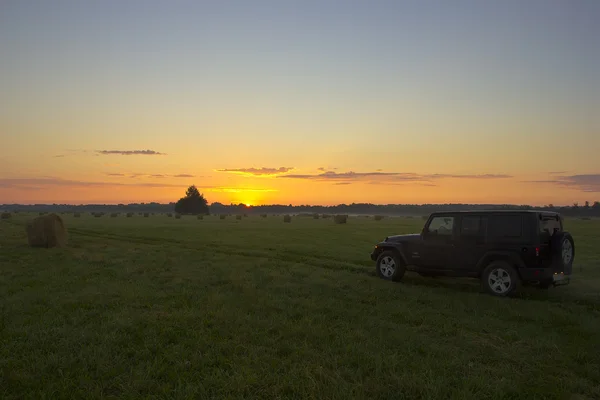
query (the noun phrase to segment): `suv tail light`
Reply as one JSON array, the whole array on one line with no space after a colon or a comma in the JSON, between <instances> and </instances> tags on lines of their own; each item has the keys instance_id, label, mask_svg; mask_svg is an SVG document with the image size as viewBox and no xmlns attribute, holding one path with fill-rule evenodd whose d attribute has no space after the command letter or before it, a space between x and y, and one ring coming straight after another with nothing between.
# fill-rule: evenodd
<instances>
[{"instance_id":1,"label":"suv tail light","mask_svg":"<svg viewBox=\"0 0 600 400\"><path fill-rule=\"evenodd\" d=\"M535 250L535 256L538 257L539 257L540 253L540 247L536 247Z\"/></svg>"}]
</instances>

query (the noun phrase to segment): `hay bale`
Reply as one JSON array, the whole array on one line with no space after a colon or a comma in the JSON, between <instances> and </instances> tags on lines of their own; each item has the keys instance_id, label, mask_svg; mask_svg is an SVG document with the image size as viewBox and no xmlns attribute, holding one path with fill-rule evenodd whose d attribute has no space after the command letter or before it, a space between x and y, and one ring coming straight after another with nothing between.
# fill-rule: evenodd
<instances>
[{"instance_id":1,"label":"hay bale","mask_svg":"<svg viewBox=\"0 0 600 400\"><path fill-rule=\"evenodd\" d=\"M47 248L56 247L62 247L66 246L68 239L67 231L62 219L59 215L52 213L52 214L40 216L27 224L26 231L29 245L32 247L43 247Z\"/></svg>"},{"instance_id":2,"label":"hay bale","mask_svg":"<svg viewBox=\"0 0 600 400\"><path fill-rule=\"evenodd\" d=\"M119 217L118 216L119 214L117 213L111 213L110 217L113 218Z\"/></svg>"},{"instance_id":3,"label":"hay bale","mask_svg":"<svg viewBox=\"0 0 600 400\"><path fill-rule=\"evenodd\" d=\"M149 217L149 213L143 213L143 217L148 218Z\"/></svg>"},{"instance_id":4,"label":"hay bale","mask_svg":"<svg viewBox=\"0 0 600 400\"><path fill-rule=\"evenodd\" d=\"M128 212L126 215L127 218L129 218L133 217L134 214L132 212Z\"/></svg>"},{"instance_id":5,"label":"hay bale","mask_svg":"<svg viewBox=\"0 0 600 400\"><path fill-rule=\"evenodd\" d=\"M12 217L11 213L7 212L4 212L0 215L0 219L10 219Z\"/></svg>"},{"instance_id":6,"label":"hay bale","mask_svg":"<svg viewBox=\"0 0 600 400\"><path fill-rule=\"evenodd\" d=\"M203 215L197 215L197 219L200 220L202 220L203 219Z\"/></svg>"},{"instance_id":7,"label":"hay bale","mask_svg":"<svg viewBox=\"0 0 600 400\"><path fill-rule=\"evenodd\" d=\"M171 217L174 215L171 213L167 213L167 217Z\"/></svg>"},{"instance_id":8,"label":"hay bale","mask_svg":"<svg viewBox=\"0 0 600 400\"><path fill-rule=\"evenodd\" d=\"M226 216L225 214L221 214L220 217L221 220L223 220L227 217Z\"/></svg>"},{"instance_id":9,"label":"hay bale","mask_svg":"<svg viewBox=\"0 0 600 400\"><path fill-rule=\"evenodd\" d=\"M348 215L335 215L334 218L334 223L339 224L345 224L347 223Z\"/></svg>"},{"instance_id":10,"label":"hay bale","mask_svg":"<svg viewBox=\"0 0 600 400\"><path fill-rule=\"evenodd\" d=\"M177 219L181 219L181 214L176 214L174 218Z\"/></svg>"},{"instance_id":11,"label":"hay bale","mask_svg":"<svg viewBox=\"0 0 600 400\"><path fill-rule=\"evenodd\" d=\"M241 220L242 219L242 215L236 215L236 220Z\"/></svg>"},{"instance_id":12,"label":"hay bale","mask_svg":"<svg viewBox=\"0 0 600 400\"><path fill-rule=\"evenodd\" d=\"M267 214L261 214L262 219L263 218L267 218Z\"/></svg>"},{"instance_id":13,"label":"hay bale","mask_svg":"<svg viewBox=\"0 0 600 400\"><path fill-rule=\"evenodd\" d=\"M76 218L80 218L81 214L80 216L80 213L74 213L74 217Z\"/></svg>"},{"instance_id":14,"label":"hay bale","mask_svg":"<svg viewBox=\"0 0 600 400\"><path fill-rule=\"evenodd\" d=\"M103 214L101 213L95 213L92 215L97 218L102 217Z\"/></svg>"},{"instance_id":15,"label":"hay bale","mask_svg":"<svg viewBox=\"0 0 600 400\"><path fill-rule=\"evenodd\" d=\"M284 215L283 220L284 223L290 223L291 221L291 217L288 213L288 215Z\"/></svg>"},{"instance_id":16,"label":"hay bale","mask_svg":"<svg viewBox=\"0 0 600 400\"><path fill-rule=\"evenodd\" d=\"M375 215L374 218L374 220L379 221L383 219L385 217L382 215Z\"/></svg>"},{"instance_id":17,"label":"hay bale","mask_svg":"<svg viewBox=\"0 0 600 400\"><path fill-rule=\"evenodd\" d=\"M320 218L319 214L315 214L317 213L313 214L313 219L319 219Z\"/></svg>"},{"instance_id":18,"label":"hay bale","mask_svg":"<svg viewBox=\"0 0 600 400\"><path fill-rule=\"evenodd\" d=\"M322 218L327 219L327 218L331 218L331 215L327 214L322 214Z\"/></svg>"}]
</instances>

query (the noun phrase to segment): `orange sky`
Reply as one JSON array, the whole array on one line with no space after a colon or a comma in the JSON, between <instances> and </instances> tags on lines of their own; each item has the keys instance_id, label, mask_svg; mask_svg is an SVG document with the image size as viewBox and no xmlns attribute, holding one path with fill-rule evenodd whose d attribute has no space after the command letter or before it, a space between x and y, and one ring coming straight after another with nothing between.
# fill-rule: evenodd
<instances>
[{"instance_id":1,"label":"orange sky","mask_svg":"<svg viewBox=\"0 0 600 400\"><path fill-rule=\"evenodd\" d=\"M340 14L337 7L309 1L292 8L258 0L251 9L220 4L144 3L144 8L121 2L54 4L43 2L0 2L0 203L112 203L176 201L194 183L211 202L260 204L417 203L468 203L569 204L600 199L600 80L600 47L596 5L543 3L544 7L499 3L474 2L467 11L443 1L434 10L417 3L388 2L370 6L352 3Z\"/></svg>"}]
</instances>

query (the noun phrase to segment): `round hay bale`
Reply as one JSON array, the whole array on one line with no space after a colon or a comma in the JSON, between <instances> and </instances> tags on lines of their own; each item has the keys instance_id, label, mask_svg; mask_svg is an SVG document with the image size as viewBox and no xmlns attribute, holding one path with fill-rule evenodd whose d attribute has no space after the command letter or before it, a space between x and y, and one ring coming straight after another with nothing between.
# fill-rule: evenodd
<instances>
[{"instance_id":1,"label":"round hay bale","mask_svg":"<svg viewBox=\"0 0 600 400\"><path fill-rule=\"evenodd\" d=\"M223 220L227 217L226 216L225 214L221 214L220 217L221 220Z\"/></svg>"},{"instance_id":2,"label":"round hay bale","mask_svg":"<svg viewBox=\"0 0 600 400\"><path fill-rule=\"evenodd\" d=\"M94 217L98 218L102 217L102 213L95 213L94 215L93 213Z\"/></svg>"},{"instance_id":3,"label":"round hay bale","mask_svg":"<svg viewBox=\"0 0 600 400\"><path fill-rule=\"evenodd\" d=\"M113 218L119 217L118 216L119 214L117 213L111 213L110 217Z\"/></svg>"},{"instance_id":4,"label":"round hay bale","mask_svg":"<svg viewBox=\"0 0 600 400\"><path fill-rule=\"evenodd\" d=\"M11 213L7 212L4 212L0 215L0 219L10 219L12 217Z\"/></svg>"},{"instance_id":5,"label":"round hay bale","mask_svg":"<svg viewBox=\"0 0 600 400\"><path fill-rule=\"evenodd\" d=\"M284 223L291 223L291 216L289 215L284 215L283 220Z\"/></svg>"},{"instance_id":6,"label":"round hay bale","mask_svg":"<svg viewBox=\"0 0 600 400\"><path fill-rule=\"evenodd\" d=\"M337 224L345 224L347 223L348 215L335 215L334 218L334 222Z\"/></svg>"},{"instance_id":7,"label":"round hay bale","mask_svg":"<svg viewBox=\"0 0 600 400\"><path fill-rule=\"evenodd\" d=\"M127 218L129 218L133 217L134 214L132 212L128 212L126 215Z\"/></svg>"},{"instance_id":8,"label":"round hay bale","mask_svg":"<svg viewBox=\"0 0 600 400\"><path fill-rule=\"evenodd\" d=\"M383 219L385 217L381 215L375 215L374 218L374 220L379 221Z\"/></svg>"},{"instance_id":9,"label":"round hay bale","mask_svg":"<svg viewBox=\"0 0 600 400\"><path fill-rule=\"evenodd\" d=\"M143 217L148 218L149 217L149 213L145 213L144 212Z\"/></svg>"},{"instance_id":10,"label":"round hay bale","mask_svg":"<svg viewBox=\"0 0 600 400\"><path fill-rule=\"evenodd\" d=\"M56 214L52 213L47 215L39 216L27 224L26 231L29 245L32 247L43 247L47 248L58 247L63 247L67 245L68 237L67 231L62 219Z\"/></svg>"},{"instance_id":11,"label":"round hay bale","mask_svg":"<svg viewBox=\"0 0 600 400\"><path fill-rule=\"evenodd\" d=\"M313 219L319 219L320 218L319 214L313 214Z\"/></svg>"},{"instance_id":12,"label":"round hay bale","mask_svg":"<svg viewBox=\"0 0 600 400\"><path fill-rule=\"evenodd\" d=\"M236 220L241 220L242 219L242 215L236 215Z\"/></svg>"},{"instance_id":13,"label":"round hay bale","mask_svg":"<svg viewBox=\"0 0 600 400\"><path fill-rule=\"evenodd\" d=\"M181 219L181 215L180 214L176 214L174 218L177 219Z\"/></svg>"}]
</instances>

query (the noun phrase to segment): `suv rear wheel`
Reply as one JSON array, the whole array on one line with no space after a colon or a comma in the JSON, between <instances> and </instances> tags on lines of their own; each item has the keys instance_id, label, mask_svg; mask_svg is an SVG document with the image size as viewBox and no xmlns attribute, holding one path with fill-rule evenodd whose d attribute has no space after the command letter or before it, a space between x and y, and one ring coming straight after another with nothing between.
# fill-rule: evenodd
<instances>
[{"instance_id":1,"label":"suv rear wheel","mask_svg":"<svg viewBox=\"0 0 600 400\"><path fill-rule=\"evenodd\" d=\"M488 293L496 296L505 297L514 295L520 286L521 282L520 278L515 268L505 261L493 261L485 268L481 276L481 283L484 290Z\"/></svg>"},{"instance_id":2,"label":"suv rear wheel","mask_svg":"<svg viewBox=\"0 0 600 400\"><path fill-rule=\"evenodd\" d=\"M376 268L378 276L383 279L387 280L396 281L400 281L404 275L406 267L404 263L397 253L391 250L386 250L381 253L378 258L376 264Z\"/></svg>"}]
</instances>

